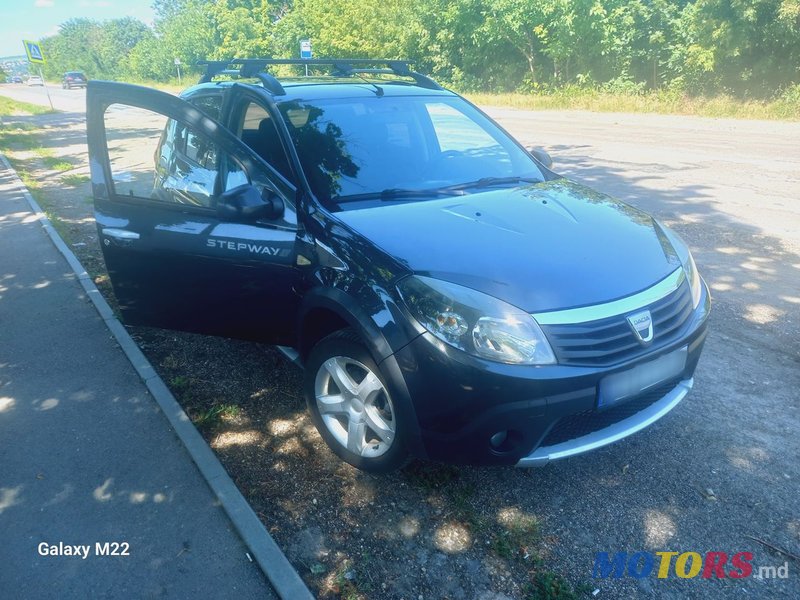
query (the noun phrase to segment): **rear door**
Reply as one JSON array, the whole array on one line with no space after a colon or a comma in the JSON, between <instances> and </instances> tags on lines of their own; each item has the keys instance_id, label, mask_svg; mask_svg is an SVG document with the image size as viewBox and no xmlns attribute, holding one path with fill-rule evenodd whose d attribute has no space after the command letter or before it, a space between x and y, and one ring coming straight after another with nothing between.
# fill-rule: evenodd
<instances>
[{"instance_id":1,"label":"rear door","mask_svg":"<svg viewBox=\"0 0 800 600\"><path fill-rule=\"evenodd\" d=\"M201 101L197 106L169 94L144 87L90 80L87 93L87 129L96 222L105 261L122 316L127 323L287 344L295 342L293 329L298 301L294 290L300 277L295 266L298 229L295 188L209 114ZM268 216L232 211L228 203L231 196L252 188L246 198L267 199L284 209Z\"/></svg>"}]
</instances>

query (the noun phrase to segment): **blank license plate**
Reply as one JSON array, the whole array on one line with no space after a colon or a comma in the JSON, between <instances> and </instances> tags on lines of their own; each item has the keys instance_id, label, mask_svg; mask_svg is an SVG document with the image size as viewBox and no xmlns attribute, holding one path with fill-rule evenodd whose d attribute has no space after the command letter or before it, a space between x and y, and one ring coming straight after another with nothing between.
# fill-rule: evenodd
<instances>
[{"instance_id":1,"label":"blank license plate","mask_svg":"<svg viewBox=\"0 0 800 600\"><path fill-rule=\"evenodd\" d=\"M599 387L598 408L606 408L628 398L635 396L658 384L681 374L685 368L688 354L688 347L683 347L679 349L652 361L638 365L626 371L607 376L601 380Z\"/></svg>"}]
</instances>

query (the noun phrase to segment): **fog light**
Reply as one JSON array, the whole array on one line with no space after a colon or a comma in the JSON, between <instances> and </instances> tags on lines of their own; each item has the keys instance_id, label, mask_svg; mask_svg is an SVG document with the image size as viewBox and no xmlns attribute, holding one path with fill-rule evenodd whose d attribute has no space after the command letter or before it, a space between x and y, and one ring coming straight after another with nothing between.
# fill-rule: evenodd
<instances>
[{"instance_id":1,"label":"fog light","mask_svg":"<svg viewBox=\"0 0 800 600\"><path fill-rule=\"evenodd\" d=\"M494 449L499 449L506 441L508 437L508 430L504 430L496 433L490 438L490 443Z\"/></svg>"}]
</instances>

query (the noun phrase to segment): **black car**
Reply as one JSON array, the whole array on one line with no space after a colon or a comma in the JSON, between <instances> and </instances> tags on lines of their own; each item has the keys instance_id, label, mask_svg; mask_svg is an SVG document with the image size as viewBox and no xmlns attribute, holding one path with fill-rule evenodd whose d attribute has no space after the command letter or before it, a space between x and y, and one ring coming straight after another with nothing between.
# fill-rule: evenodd
<instances>
[{"instance_id":1,"label":"black car","mask_svg":"<svg viewBox=\"0 0 800 600\"><path fill-rule=\"evenodd\" d=\"M87 79L84 73L80 71L65 72L62 78L62 89L83 88L87 87Z\"/></svg>"},{"instance_id":2,"label":"black car","mask_svg":"<svg viewBox=\"0 0 800 600\"><path fill-rule=\"evenodd\" d=\"M333 451L350 464L367 471L389 471L413 456L454 463L532 466L598 448L642 429L672 410L689 392L705 338L711 299L687 246L676 234L642 211L552 173L546 153L528 151L475 106L399 61L303 61L313 71L330 68L334 74L277 79L265 69L301 61L252 59L209 63L202 81L178 97L138 86L93 81L88 84L88 135L97 224L105 259L123 317L130 323L275 343L304 368L307 405L317 429Z\"/></svg>"}]
</instances>

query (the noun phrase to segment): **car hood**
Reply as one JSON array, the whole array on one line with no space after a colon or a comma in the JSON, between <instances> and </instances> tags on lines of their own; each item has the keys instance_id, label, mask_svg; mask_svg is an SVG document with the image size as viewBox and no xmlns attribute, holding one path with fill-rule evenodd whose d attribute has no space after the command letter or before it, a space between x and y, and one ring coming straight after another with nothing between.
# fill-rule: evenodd
<instances>
[{"instance_id":1,"label":"car hood","mask_svg":"<svg viewBox=\"0 0 800 600\"><path fill-rule=\"evenodd\" d=\"M339 212L338 218L408 267L411 271L469 287L501 299L528 312L539 312L603 303L636 293L655 284L681 265L679 257L658 223L647 214L620 201L565 179L476 193L463 196Z\"/></svg>"}]
</instances>

